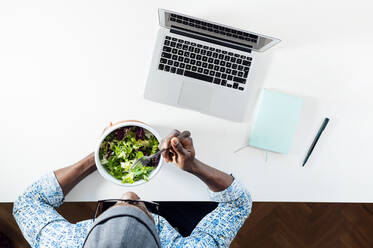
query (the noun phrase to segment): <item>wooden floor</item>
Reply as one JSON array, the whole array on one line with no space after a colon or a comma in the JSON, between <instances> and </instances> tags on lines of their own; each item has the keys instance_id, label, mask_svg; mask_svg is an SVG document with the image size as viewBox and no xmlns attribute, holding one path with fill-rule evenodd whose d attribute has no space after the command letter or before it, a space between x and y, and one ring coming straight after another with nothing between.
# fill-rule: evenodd
<instances>
[{"instance_id":1,"label":"wooden floor","mask_svg":"<svg viewBox=\"0 0 373 248\"><path fill-rule=\"evenodd\" d=\"M251 216L246 222L235 239L231 244L231 248L266 247L274 248L279 247L293 247L300 248L304 247L331 248L357 248L362 247L373 248L373 204L337 204L315 203L267 203L255 202ZM29 247L23 238L11 214L12 204L6 204L2 203L0 206L0 231L8 236L11 240L14 248L23 247ZM73 222L88 218L94 213L95 203L65 203L60 207L58 211L69 220Z\"/></svg>"}]
</instances>

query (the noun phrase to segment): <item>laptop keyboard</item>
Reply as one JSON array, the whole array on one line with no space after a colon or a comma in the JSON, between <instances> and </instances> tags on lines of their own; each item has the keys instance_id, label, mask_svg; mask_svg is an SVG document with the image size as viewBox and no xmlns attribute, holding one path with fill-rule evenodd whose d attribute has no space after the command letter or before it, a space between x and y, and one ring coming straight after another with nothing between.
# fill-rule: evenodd
<instances>
[{"instance_id":1,"label":"laptop keyboard","mask_svg":"<svg viewBox=\"0 0 373 248\"><path fill-rule=\"evenodd\" d=\"M251 64L252 58L247 56L241 55L223 50L175 38L175 37L166 36L164 42L160 61L158 69L163 71L201 80L221 86L243 91L250 68Z\"/></svg>"}]
</instances>

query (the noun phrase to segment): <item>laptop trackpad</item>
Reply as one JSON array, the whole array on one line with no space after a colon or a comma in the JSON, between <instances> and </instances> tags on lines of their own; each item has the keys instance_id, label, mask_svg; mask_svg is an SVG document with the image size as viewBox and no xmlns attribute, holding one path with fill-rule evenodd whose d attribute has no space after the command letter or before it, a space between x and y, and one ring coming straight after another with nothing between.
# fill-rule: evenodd
<instances>
[{"instance_id":1,"label":"laptop trackpad","mask_svg":"<svg viewBox=\"0 0 373 248\"><path fill-rule=\"evenodd\" d=\"M183 80L183 84L180 93L178 103L182 106L183 106L196 110L209 110L214 90L212 86L203 85L198 82L193 81Z\"/></svg>"}]
</instances>

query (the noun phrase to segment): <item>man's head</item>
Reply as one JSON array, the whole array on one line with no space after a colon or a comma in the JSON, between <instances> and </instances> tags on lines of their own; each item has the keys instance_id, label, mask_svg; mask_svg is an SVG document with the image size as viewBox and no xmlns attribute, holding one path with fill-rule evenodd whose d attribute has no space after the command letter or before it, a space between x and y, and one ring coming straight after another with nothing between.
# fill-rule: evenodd
<instances>
[{"instance_id":1,"label":"man's head","mask_svg":"<svg viewBox=\"0 0 373 248\"><path fill-rule=\"evenodd\" d=\"M91 247L97 247L101 248L112 247L126 247L137 248L148 247L152 248L161 247L154 220L144 203L138 202L132 202L127 200L140 200L139 196L133 192L125 192L121 199L128 201L118 202L99 216L94 222L88 234L84 244L84 248Z\"/></svg>"}]
</instances>

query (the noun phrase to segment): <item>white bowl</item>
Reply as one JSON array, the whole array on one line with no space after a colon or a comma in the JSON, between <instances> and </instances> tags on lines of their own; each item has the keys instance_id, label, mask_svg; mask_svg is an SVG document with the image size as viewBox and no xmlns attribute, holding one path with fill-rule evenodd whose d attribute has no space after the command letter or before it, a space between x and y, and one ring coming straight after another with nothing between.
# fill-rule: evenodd
<instances>
[{"instance_id":1,"label":"white bowl","mask_svg":"<svg viewBox=\"0 0 373 248\"><path fill-rule=\"evenodd\" d=\"M143 184L147 182L149 182L148 181L142 180L137 181L132 184L126 183L122 183L122 181L115 178L107 172L105 168L102 165L99 158L99 154L100 146L102 142L106 137L109 134L113 131L119 128L129 126L136 126L141 127L147 130L153 134L157 139L160 144L161 140L161 136L158 134L159 133L146 124L138 121L125 121L127 122L122 122L114 125L107 129L100 138L98 143L97 144L95 152L95 161L98 172L100 173L102 177L111 182L122 186L135 186ZM149 181L159 172L163 163L163 158L162 155L157 166L150 174L149 177Z\"/></svg>"}]
</instances>

